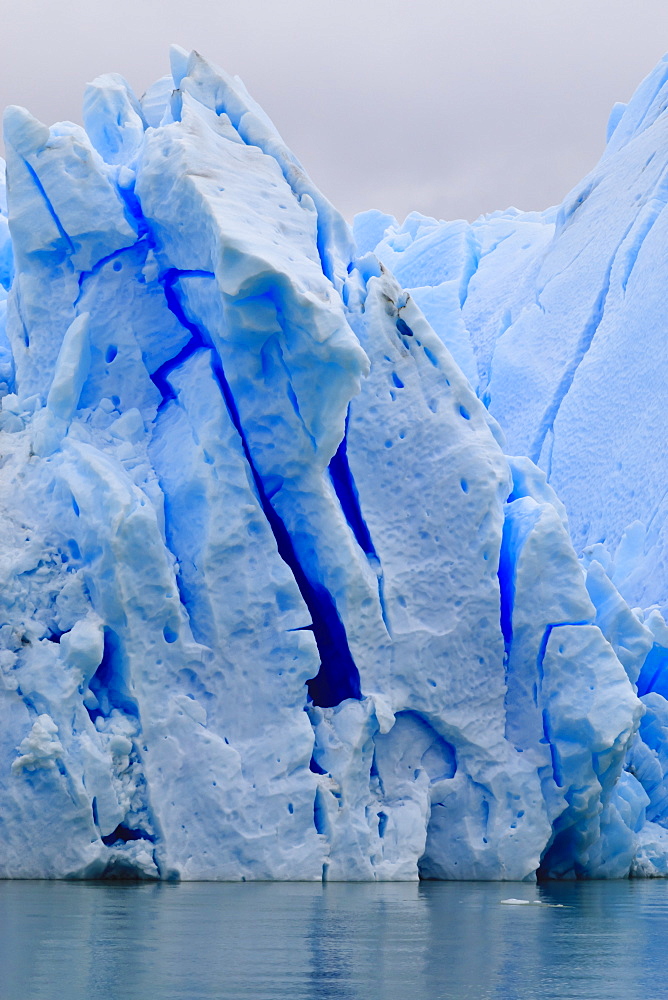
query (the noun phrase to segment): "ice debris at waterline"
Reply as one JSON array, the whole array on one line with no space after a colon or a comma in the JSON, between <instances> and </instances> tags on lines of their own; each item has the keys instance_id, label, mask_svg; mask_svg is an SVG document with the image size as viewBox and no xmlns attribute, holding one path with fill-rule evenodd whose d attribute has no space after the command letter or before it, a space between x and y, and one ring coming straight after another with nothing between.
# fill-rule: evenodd
<instances>
[{"instance_id":1,"label":"ice debris at waterline","mask_svg":"<svg viewBox=\"0 0 668 1000\"><path fill-rule=\"evenodd\" d=\"M539 899L528 899L508 898L506 899L500 900L500 904L505 905L536 905L553 908L565 908L565 904L551 904Z\"/></svg>"},{"instance_id":2,"label":"ice debris at waterline","mask_svg":"<svg viewBox=\"0 0 668 1000\"><path fill-rule=\"evenodd\" d=\"M358 219L357 236L316 188L242 85L193 54L173 49L172 72L138 100L118 75L101 76L85 92L84 129L66 122L49 129L15 106L5 113L8 209L0 218L1 380L0 876L192 879L529 879L668 874L668 646L661 482L665 431L662 284L662 185L668 154L665 63L619 118L607 154L581 193L556 215L499 214L470 225L411 217L402 228L375 212ZM572 507L574 545L554 482ZM507 457L499 419L518 457ZM628 606L646 596L647 612Z\"/></svg>"}]
</instances>

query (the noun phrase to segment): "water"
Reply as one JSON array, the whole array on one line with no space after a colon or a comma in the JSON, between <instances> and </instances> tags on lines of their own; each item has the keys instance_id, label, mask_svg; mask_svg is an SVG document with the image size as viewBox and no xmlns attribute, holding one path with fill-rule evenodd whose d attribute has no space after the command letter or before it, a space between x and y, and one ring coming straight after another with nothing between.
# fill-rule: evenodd
<instances>
[{"instance_id":1,"label":"water","mask_svg":"<svg viewBox=\"0 0 668 1000\"><path fill-rule=\"evenodd\" d=\"M473 883L363 884L192 883L182 885L101 883L0 882L0 1000L315 1000L668 1000L668 881L625 881L541 885ZM500 905L508 897L537 899L564 907Z\"/></svg>"}]
</instances>

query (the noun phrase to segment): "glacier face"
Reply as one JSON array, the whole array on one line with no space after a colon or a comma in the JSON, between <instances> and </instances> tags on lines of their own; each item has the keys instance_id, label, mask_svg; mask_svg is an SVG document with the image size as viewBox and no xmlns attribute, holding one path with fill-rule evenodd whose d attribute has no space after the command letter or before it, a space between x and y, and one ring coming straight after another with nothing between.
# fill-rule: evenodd
<instances>
[{"instance_id":1,"label":"glacier face","mask_svg":"<svg viewBox=\"0 0 668 1000\"><path fill-rule=\"evenodd\" d=\"M619 120L596 180L560 214L501 213L470 225L410 217L402 227L376 212L358 218L354 234L311 181L239 81L175 47L171 73L138 100L116 74L98 78L85 92L83 128L64 122L49 129L18 107L5 112L8 204L0 201L0 506L0 876L192 879L527 879L668 874L667 774L668 629L660 612L660 542L659 467L635 506L602 477L611 433L624 440L623 419L604 430L600 383L618 360L629 309L659 342L657 275L633 264L660 213L660 159L644 181L646 200L616 197L657 137L638 96ZM643 478L660 409L657 395L630 451ZM637 366L652 355L634 334ZM612 306L623 261L625 294ZM614 456L628 484L630 459ZM624 412L618 393L603 402Z\"/></svg>"},{"instance_id":2,"label":"glacier face","mask_svg":"<svg viewBox=\"0 0 668 1000\"><path fill-rule=\"evenodd\" d=\"M662 397L667 376L664 250L668 233L668 117L668 56L640 86L628 106L616 105L610 118L607 146L599 164L557 207L542 213L498 212L473 222L442 223L414 214L400 227L394 219L374 212L358 217L356 224L360 244L376 252L417 301L505 432L510 452L527 455L544 470L567 510L576 551L593 551L631 606L668 608L668 547L664 469L658 455L668 429Z\"/></svg>"}]
</instances>

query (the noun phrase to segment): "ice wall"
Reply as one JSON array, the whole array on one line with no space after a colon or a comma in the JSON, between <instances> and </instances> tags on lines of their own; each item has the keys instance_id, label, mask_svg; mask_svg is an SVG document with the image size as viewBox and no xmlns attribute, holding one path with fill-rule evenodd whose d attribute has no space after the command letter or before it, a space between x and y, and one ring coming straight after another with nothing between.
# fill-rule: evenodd
<instances>
[{"instance_id":1,"label":"ice wall","mask_svg":"<svg viewBox=\"0 0 668 1000\"><path fill-rule=\"evenodd\" d=\"M577 551L605 544L610 573L625 599L635 606L668 608L668 542L664 466L660 457L668 427L663 397L668 371L667 324L665 305L668 178L668 56L639 87L628 106L616 105L609 121L607 146L598 166L555 208L542 213L498 212L475 221L442 223L413 214L401 225L375 211L357 218L356 229L360 242L376 252L414 296L504 430L510 451L528 456L542 468L568 510L571 533Z\"/></svg>"},{"instance_id":2,"label":"ice wall","mask_svg":"<svg viewBox=\"0 0 668 1000\"><path fill-rule=\"evenodd\" d=\"M668 632L658 611L643 622L617 591L614 574L599 550L578 563L563 506L542 471L528 458L507 458L502 431L474 390L484 336L474 344L462 310L482 269L470 265L477 238L466 225L410 221L389 269L371 252L389 221L370 214L358 229L358 246L344 220L319 192L242 85L193 54L173 49L172 72L138 100L118 75L100 77L85 95L85 130L66 122L48 129L18 107L5 112L9 214L0 217L2 467L0 471L0 876L192 879L519 879L664 873L668 868L662 793L667 766L658 678L668 651ZM530 253L539 254L550 222L528 221ZM401 269L423 236L434 242L410 272ZM495 220L517 244L519 222L511 215ZM391 257L386 235L379 256Z\"/></svg>"}]
</instances>

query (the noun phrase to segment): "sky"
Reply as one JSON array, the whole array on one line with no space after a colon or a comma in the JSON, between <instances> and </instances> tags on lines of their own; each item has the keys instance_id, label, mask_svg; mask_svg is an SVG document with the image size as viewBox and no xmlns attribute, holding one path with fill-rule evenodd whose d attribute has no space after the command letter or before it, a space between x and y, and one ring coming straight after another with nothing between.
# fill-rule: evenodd
<instances>
[{"instance_id":1,"label":"sky","mask_svg":"<svg viewBox=\"0 0 668 1000\"><path fill-rule=\"evenodd\" d=\"M26 105L41 121L81 120L81 99L86 83L102 72L120 72L139 95L168 69L168 45L173 42L197 50L209 60L240 76L319 186L349 219L357 212L374 207L402 218L413 209L440 218L468 218L511 205L530 211L557 203L594 166L603 148L607 118L613 103L628 100L636 86L668 49L668 3L664 0L108 0L0 0L0 104Z\"/></svg>"}]
</instances>

